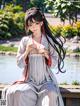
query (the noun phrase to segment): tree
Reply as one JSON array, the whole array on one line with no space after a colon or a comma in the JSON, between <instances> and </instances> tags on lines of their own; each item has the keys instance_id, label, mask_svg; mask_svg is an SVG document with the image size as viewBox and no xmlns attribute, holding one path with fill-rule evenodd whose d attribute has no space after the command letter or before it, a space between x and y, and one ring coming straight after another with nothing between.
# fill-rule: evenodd
<instances>
[{"instance_id":1,"label":"tree","mask_svg":"<svg viewBox=\"0 0 80 106\"><path fill-rule=\"evenodd\" d=\"M60 18L63 23L65 22L65 19L68 19L70 24L74 24L72 23L77 21L77 14L79 10L80 12L80 1L74 0L75 1L66 0L68 1L62 0L58 0L52 1L54 0L49 0L46 2L46 6L49 8L51 5L51 10L48 11L50 12L55 16Z\"/></svg>"},{"instance_id":2,"label":"tree","mask_svg":"<svg viewBox=\"0 0 80 106\"><path fill-rule=\"evenodd\" d=\"M26 11L27 7L27 6L30 2L30 0L0 0L0 5L6 6L4 5L11 3L15 5L19 5L23 7L23 11Z\"/></svg>"},{"instance_id":3,"label":"tree","mask_svg":"<svg viewBox=\"0 0 80 106\"><path fill-rule=\"evenodd\" d=\"M30 0L30 2L28 6L28 8L35 6L39 8L44 12L45 10L45 0Z\"/></svg>"},{"instance_id":4,"label":"tree","mask_svg":"<svg viewBox=\"0 0 80 106\"><path fill-rule=\"evenodd\" d=\"M16 5L21 5L23 7L23 11L26 11L27 7L30 2L30 0L13 0Z\"/></svg>"}]
</instances>

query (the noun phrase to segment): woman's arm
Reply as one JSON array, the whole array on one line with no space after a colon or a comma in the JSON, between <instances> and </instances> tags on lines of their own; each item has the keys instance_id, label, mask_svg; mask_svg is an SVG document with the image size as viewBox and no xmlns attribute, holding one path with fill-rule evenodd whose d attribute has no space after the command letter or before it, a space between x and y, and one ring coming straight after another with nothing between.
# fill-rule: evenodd
<instances>
[{"instance_id":1,"label":"woman's arm","mask_svg":"<svg viewBox=\"0 0 80 106\"><path fill-rule=\"evenodd\" d=\"M24 36L20 42L18 49L16 58L17 57L17 64L20 68L24 68L27 65L25 59L27 58L27 55L28 55L28 51L27 52L26 45L25 45L25 42L27 42L28 39L27 37L26 38ZM26 44L28 44L26 43Z\"/></svg>"},{"instance_id":2,"label":"woman's arm","mask_svg":"<svg viewBox=\"0 0 80 106\"><path fill-rule=\"evenodd\" d=\"M28 62L28 55L31 51L35 49L35 45L33 44L32 39L31 39L28 37L24 37L21 41L18 49L17 56L17 64L20 68L24 68L26 66Z\"/></svg>"},{"instance_id":3,"label":"woman's arm","mask_svg":"<svg viewBox=\"0 0 80 106\"><path fill-rule=\"evenodd\" d=\"M53 68L58 65L58 56L56 51L49 43L49 52L50 50L49 55L49 61L51 61L50 69L51 68Z\"/></svg>"}]
</instances>

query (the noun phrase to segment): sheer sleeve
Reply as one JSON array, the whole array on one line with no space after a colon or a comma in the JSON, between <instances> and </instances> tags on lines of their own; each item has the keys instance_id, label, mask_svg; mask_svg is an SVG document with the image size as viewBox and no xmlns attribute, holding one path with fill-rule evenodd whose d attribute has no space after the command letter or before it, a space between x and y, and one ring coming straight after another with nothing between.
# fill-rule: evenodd
<instances>
[{"instance_id":1,"label":"sheer sleeve","mask_svg":"<svg viewBox=\"0 0 80 106\"><path fill-rule=\"evenodd\" d=\"M24 52L25 52L28 39L28 37L23 37L21 41L20 42L17 53L17 57L16 55L17 59L17 64L20 68L24 68L27 64L24 58Z\"/></svg>"}]
</instances>

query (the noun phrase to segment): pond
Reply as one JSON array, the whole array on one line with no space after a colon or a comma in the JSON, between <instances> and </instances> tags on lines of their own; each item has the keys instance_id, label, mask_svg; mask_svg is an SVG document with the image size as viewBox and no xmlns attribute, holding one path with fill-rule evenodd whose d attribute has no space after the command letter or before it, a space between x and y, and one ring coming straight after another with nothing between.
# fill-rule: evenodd
<instances>
[{"instance_id":1,"label":"pond","mask_svg":"<svg viewBox=\"0 0 80 106\"><path fill-rule=\"evenodd\" d=\"M22 68L21 70L18 66L17 68L16 61L16 57L14 56L8 56L0 55L0 83L11 83L15 81L16 80L21 78L22 70ZM64 62L65 66L64 64L64 69L66 69L66 71L67 72L63 73L56 74L57 70L58 69L52 70L55 75L58 82L58 83L62 83L66 82L66 83L70 84L74 81L76 81L80 82L80 57L75 57L77 58L73 57L66 57Z\"/></svg>"}]
</instances>

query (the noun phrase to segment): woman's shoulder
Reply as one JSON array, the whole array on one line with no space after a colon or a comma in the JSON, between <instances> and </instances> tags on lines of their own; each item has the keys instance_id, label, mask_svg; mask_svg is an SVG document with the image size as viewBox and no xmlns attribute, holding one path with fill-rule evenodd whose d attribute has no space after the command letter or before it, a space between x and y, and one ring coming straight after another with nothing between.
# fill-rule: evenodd
<instances>
[{"instance_id":1,"label":"woman's shoulder","mask_svg":"<svg viewBox=\"0 0 80 106\"><path fill-rule=\"evenodd\" d=\"M20 44L25 45L27 45L28 40L32 37L29 36L25 36L21 38Z\"/></svg>"},{"instance_id":2,"label":"woman's shoulder","mask_svg":"<svg viewBox=\"0 0 80 106\"><path fill-rule=\"evenodd\" d=\"M21 38L21 42L27 42L31 37L31 35L27 36L25 36Z\"/></svg>"},{"instance_id":3,"label":"woman's shoulder","mask_svg":"<svg viewBox=\"0 0 80 106\"><path fill-rule=\"evenodd\" d=\"M21 41L24 41L29 39L29 36L25 36L21 38Z\"/></svg>"}]
</instances>

